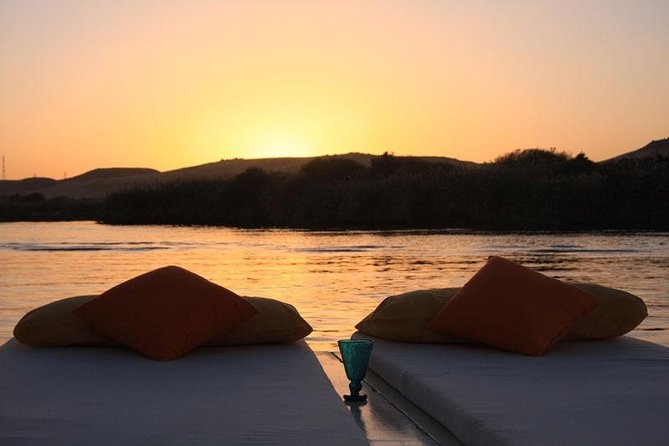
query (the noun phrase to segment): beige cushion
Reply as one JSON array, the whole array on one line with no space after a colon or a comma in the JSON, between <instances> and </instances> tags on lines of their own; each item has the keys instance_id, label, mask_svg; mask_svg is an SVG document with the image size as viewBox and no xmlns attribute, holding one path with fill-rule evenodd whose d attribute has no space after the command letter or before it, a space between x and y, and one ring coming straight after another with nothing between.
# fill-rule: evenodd
<instances>
[{"instance_id":1,"label":"beige cushion","mask_svg":"<svg viewBox=\"0 0 669 446\"><path fill-rule=\"evenodd\" d=\"M97 331L71 313L74 309L96 297L97 296L78 296L58 300L32 310L22 317L14 329L14 337L21 343L36 347L67 346L121 346L120 343Z\"/></svg>"},{"instance_id":2,"label":"beige cushion","mask_svg":"<svg viewBox=\"0 0 669 446\"><path fill-rule=\"evenodd\" d=\"M388 297L382 301L376 309L355 326L363 333L384 339L401 342L432 343L451 343L470 342L462 339L437 333L425 327L426 322L435 316L444 305L458 292L461 288L446 288L442 289L419 290ZM582 283L571 283L575 286L596 295L600 302L595 309L581 318L562 336L561 341L592 339L605 339L624 335L638 326L647 317L647 309L642 299L627 292L594 284Z\"/></svg>"},{"instance_id":3,"label":"beige cushion","mask_svg":"<svg viewBox=\"0 0 669 446\"><path fill-rule=\"evenodd\" d=\"M638 326L647 316L647 307L642 299L634 295L621 290L610 288L595 284L583 283L572 283L577 287L596 295L600 301L599 305L591 312L578 320L562 337L561 341L596 339L606 339L624 335Z\"/></svg>"},{"instance_id":4,"label":"beige cushion","mask_svg":"<svg viewBox=\"0 0 669 446\"><path fill-rule=\"evenodd\" d=\"M388 297L382 301L374 311L356 325L357 329L363 333L384 339L401 342L432 343L448 343L471 342L463 339L435 332L426 328L425 324L438 313L441 309L461 288L444 288L438 289L418 290Z\"/></svg>"},{"instance_id":5,"label":"beige cushion","mask_svg":"<svg viewBox=\"0 0 669 446\"><path fill-rule=\"evenodd\" d=\"M259 311L250 320L226 335L213 338L206 345L218 346L260 344L283 343L293 342L301 339L312 333L312 328L292 305L273 299L258 297L244 297Z\"/></svg>"},{"instance_id":6,"label":"beige cushion","mask_svg":"<svg viewBox=\"0 0 669 446\"><path fill-rule=\"evenodd\" d=\"M92 295L72 297L55 301L30 311L18 322L14 330L14 336L21 343L36 347L81 346L122 346L122 344L97 331L72 314L72 310L97 297ZM204 345L213 346L294 342L305 337L313 330L293 306L273 299L257 297L245 297L259 312L251 319L227 335L215 338Z\"/></svg>"}]
</instances>

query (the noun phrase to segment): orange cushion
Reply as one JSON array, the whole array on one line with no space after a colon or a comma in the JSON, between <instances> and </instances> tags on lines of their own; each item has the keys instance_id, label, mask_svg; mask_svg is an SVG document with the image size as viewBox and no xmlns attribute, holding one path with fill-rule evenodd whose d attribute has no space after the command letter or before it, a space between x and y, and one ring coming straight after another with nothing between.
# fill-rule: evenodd
<instances>
[{"instance_id":1,"label":"orange cushion","mask_svg":"<svg viewBox=\"0 0 669 446\"><path fill-rule=\"evenodd\" d=\"M82 305L73 311L74 315L89 323L96 329L121 343L157 360L167 360L179 357L215 336L229 332L253 316L257 311L253 306L232 292L184 269L174 266L168 266L138 276L112 288L91 301Z\"/></svg>"},{"instance_id":2,"label":"orange cushion","mask_svg":"<svg viewBox=\"0 0 669 446\"><path fill-rule=\"evenodd\" d=\"M486 264L469 280L458 294L428 323L428 327L436 331L479 341L492 346L524 354L538 356L544 355L579 318L595 308L598 303L598 298L590 293L528 269L508 260L498 257L491 257Z\"/></svg>"}]
</instances>

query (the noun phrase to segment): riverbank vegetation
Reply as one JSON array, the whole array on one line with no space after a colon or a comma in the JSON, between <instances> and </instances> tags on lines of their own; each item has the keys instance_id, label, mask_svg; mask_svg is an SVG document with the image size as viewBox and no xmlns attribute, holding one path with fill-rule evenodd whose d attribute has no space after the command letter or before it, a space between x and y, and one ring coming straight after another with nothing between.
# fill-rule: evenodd
<instances>
[{"instance_id":1,"label":"riverbank vegetation","mask_svg":"<svg viewBox=\"0 0 669 446\"><path fill-rule=\"evenodd\" d=\"M0 197L0 222L19 221L63 221L86 220L98 220L105 201L90 199L77 199L66 197L55 197L48 199L41 193L34 192L26 194L15 193L8 197Z\"/></svg>"},{"instance_id":2,"label":"riverbank vegetation","mask_svg":"<svg viewBox=\"0 0 669 446\"><path fill-rule=\"evenodd\" d=\"M669 230L669 157L653 157L595 164L582 154L574 156L553 150L529 149L506 154L493 162L475 166L456 166L447 162L437 163L386 154L373 158L368 167L351 160L338 157L317 158L295 174L271 172L253 168L226 180L194 180L137 187L112 194L101 200L84 200L62 197L48 199L38 193L0 198L0 221L96 220L111 224L217 225L250 228L361 229L389 229L458 228L480 230Z\"/></svg>"},{"instance_id":3,"label":"riverbank vegetation","mask_svg":"<svg viewBox=\"0 0 669 446\"><path fill-rule=\"evenodd\" d=\"M274 173L252 168L228 180L198 180L132 189L109 195L100 211L100 221L112 224L190 224L261 228L273 227L319 229L460 228L490 230L579 230L602 229L635 230L669 230L669 156L596 164L582 154L574 156L553 150L530 149L507 154L490 163L471 168L458 167L447 163L433 163L385 154L374 159L369 167L341 158L319 158L304 166L298 174Z\"/></svg>"}]
</instances>

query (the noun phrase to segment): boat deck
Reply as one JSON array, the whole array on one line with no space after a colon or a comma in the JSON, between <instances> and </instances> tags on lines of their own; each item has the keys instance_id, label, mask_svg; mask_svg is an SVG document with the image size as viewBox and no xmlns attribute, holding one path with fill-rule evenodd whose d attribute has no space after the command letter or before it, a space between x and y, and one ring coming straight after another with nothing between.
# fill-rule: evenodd
<instances>
[{"instance_id":1,"label":"boat deck","mask_svg":"<svg viewBox=\"0 0 669 446\"><path fill-rule=\"evenodd\" d=\"M364 433L371 445L436 446L434 445L461 446L461 442L449 431L427 413L409 401L369 369L363 385L363 392L369 396L365 403L345 403L342 398L342 403L347 405L354 420ZM348 386L349 382L345 375L342 362L337 353L325 352L318 352L317 356L319 361L338 394L342 395L349 393Z\"/></svg>"}]
</instances>

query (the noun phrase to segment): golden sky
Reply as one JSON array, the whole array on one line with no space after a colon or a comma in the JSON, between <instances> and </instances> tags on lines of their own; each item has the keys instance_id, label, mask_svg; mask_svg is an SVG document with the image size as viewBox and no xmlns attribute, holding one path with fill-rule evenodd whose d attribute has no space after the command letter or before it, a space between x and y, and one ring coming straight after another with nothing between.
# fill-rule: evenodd
<instances>
[{"instance_id":1,"label":"golden sky","mask_svg":"<svg viewBox=\"0 0 669 446\"><path fill-rule=\"evenodd\" d=\"M236 157L308 156L356 151L379 154L387 150L400 155L436 155L483 162L517 148L552 147L602 160L669 135L669 0L549 0L506 1L390 0L325 1L121 0L0 0L0 153L6 156L7 178L74 175L98 167L131 166L165 170Z\"/></svg>"}]
</instances>

